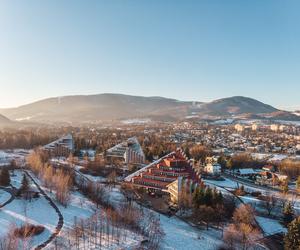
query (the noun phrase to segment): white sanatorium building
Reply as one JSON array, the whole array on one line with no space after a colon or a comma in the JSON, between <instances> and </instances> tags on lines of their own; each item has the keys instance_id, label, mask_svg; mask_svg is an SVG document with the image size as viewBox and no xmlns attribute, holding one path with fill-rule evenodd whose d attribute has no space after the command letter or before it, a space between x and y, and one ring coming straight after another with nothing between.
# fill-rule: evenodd
<instances>
[{"instance_id":1,"label":"white sanatorium building","mask_svg":"<svg viewBox=\"0 0 300 250\"><path fill-rule=\"evenodd\" d=\"M74 152L74 143L73 136L70 134L60 138L59 139L44 146L43 149L49 152L51 156L62 156L67 157L72 153Z\"/></svg>"},{"instance_id":2,"label":"white sanatorium building","mask_svg":"<svg viewBox=\"0 0 300 250\"><path fill-rule=\"evenodd\" d=\"M145 161L145 156L141 147L136 137L133 137L107 150L106 155L107 158L110 159L117 158L125 162L125 164L143 164Z\"/></svg>"}]
</instances>

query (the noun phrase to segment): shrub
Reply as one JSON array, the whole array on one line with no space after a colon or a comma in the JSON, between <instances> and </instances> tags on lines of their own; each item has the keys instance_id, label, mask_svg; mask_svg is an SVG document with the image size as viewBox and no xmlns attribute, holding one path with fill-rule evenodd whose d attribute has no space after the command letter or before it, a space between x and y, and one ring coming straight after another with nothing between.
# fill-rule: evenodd
<instances>
[{"instance_id":1,"label":"shrub","mask_svg":"<svg viewBox=\"0 0 300 250\"><path fill-rule=\"evenodd\" d=\"M257 197L261 196L261 192L259 191L253 191L255 192L251 192L251 196L256 197Z\"/></svg>"},{"instance_id":2,"label":"shrub","mask_svg":"<svg viewBox=\"0 0 300 250\"><path fill-rule=\"evenodd\" d=\"M10 176L9 172L7 168L3 168L1 171L0 176L0 185L3 186L9 186L10 184Z\"/></svg>"},{"instance_id":3,"label":"shrub","mask_svg":"<svg viewBox=\"0 0 300 250\"><path fill-rule=\"evenodd\" d=\"M45 229L43 226L38 226L30 224L26 224L22 226L21 227L14 230L14 234L16 237L23 238L30 237L41 234Z\"/></svg>"}]
</instances>

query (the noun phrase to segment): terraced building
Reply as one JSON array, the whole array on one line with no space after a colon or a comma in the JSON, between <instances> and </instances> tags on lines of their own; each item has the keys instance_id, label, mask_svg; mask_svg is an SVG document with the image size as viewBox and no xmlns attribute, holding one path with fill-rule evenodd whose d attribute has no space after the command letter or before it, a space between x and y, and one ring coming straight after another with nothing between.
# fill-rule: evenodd
<instances>
[{"instance_id":1,"label":"terraced building","mask_svg":"<svg viewBox=\"0 0 300 250\"><path fill-rule=\"evenodd\" d=\"M167 155L145 167L130 175L125 179L126 182L130 182L135 186L144 188L150 190L157 191L161 191L168 192L168 185L178 180L178 178L184 178L189 185L197 185L201 183L201 177L199 173L197 173L182 151L179 149Z\"/></svg>"}]
</instances>

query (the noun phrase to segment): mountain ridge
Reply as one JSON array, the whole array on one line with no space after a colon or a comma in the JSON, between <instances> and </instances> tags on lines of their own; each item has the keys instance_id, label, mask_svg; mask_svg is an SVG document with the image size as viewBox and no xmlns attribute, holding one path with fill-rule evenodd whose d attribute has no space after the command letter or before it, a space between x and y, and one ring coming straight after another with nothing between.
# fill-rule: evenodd
<instances>
[{"instance_id":1,"label":"mountain ridge","mask_svg":"<svg viewBox=\"0 0 300 250\"><path fill-rule=\"evenodd\" d=\"M5 125L11 124L13 122L5 116L1 114L0 115L0 126Z\"/></svg>"},{"instance_id":2,"label":"mountain ridge","mask_svg":"<svg viewBox=\"0 0 300 250\"><path fill-rule=\"evenodd\" d=\"M252 98L241 96L234 96L215 100L210 102L190 101L183 101L175 99L158 96L153 96L149 97L109 93L89 95L74 95L48 98L41 100L15 108L4 109L0 109L0 113L6 116L11 120L53 123L59 122L82 123L119 120L123 119L153 117L169 118L173 120L183 119L188 116L195 116L200 118L207 117L217 118L220 117L227 117L249 115L257 116L263 118L272 119L273 115L277 119L286 119L296 120L300 118L290 112L281 110Z\"/></svg>"}]
</instances>

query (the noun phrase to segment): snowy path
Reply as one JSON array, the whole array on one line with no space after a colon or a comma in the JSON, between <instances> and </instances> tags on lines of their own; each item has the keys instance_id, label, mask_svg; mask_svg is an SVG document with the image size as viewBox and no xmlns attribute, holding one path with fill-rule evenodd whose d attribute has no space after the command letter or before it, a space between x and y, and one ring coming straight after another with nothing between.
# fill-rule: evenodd
<instances>
[{"instance_id":1,"label":"snowy path","mask_svg":"<svg viewBox=\"0 0 300 250\"><path fill-rule=\"evenodd\" d=\"M52 242L60 232L62 228L64 223L64 219L59 209L56 205L52 200L44 191L34 179L26 170L24 171L26 174L36 186L40 192L54 209L55 210L57 214L59 219L56 227L54 232L51 235L46 241L35 248L36 250L45 248L48 244Z\"/></svg>"},{"instance_id":2,"label":"snowy path","mask_svg":"<svg viewBox=\"0 0 300 250\"><path fill-rule=\"evenodd\" d=\"M40 198L29 201L22 199L15 199L0 210L0 237L5 237L9 231L15 227L20 227L26 223L30 223L36 225L42 225L46 228L40 235L32 237L31 239L28 239L31 247L37 246L48 239L55 230L55 223L58 219L57 215L53 209L49 205L48 201L42 196Z\"/></svg>"}]
</instances>

